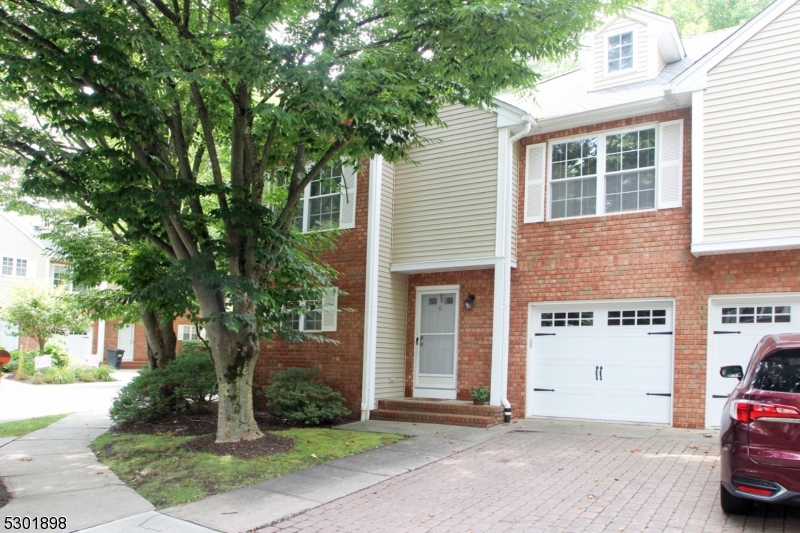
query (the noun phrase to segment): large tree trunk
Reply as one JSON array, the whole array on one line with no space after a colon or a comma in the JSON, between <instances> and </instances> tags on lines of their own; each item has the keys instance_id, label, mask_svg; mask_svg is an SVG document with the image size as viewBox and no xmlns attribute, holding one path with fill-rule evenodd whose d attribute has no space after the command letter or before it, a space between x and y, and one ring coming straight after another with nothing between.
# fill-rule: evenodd
<instances>
[{"instance_id":1,"label":"large tree trunk","mask_svg":"<svg viewBox=\"0 0 800 533\"><path fill-rule=\"evenodd\" d=\"M236 442L243 440L254 440L264 436L255 422L253 410L253 379L255 367L259 352L258 341L252 337L252 332L246 327L237 332L233 332L216 323L207 325L206 329L209 335L209 343L213 353L219 391L217 437L216 443Z\"/></svg>"},{"instance_id":2,"label":"large tree trunk","mask_svg":"<svg viewBox=\"0 0 800 533\"><path fill-rule=\"evenodd\" d=\"M216 443L237 442L243 440L254 440L264 436L255 422L253 408L253 376L259 353L258 335L249 326L242 326L235 332L218 321L208 321L205 325L219 389L217 434ZM212 316L225 311L224 299L220 292L198 280L193 280L193 287L201 312L205 316ZM255 319L255 307L251 302L235 302L233 311L238 314L248 313Z\"/></svg>"},{"instance_id":3,"label":"large tree trunk","mask_svg":"<svg viewBox=\"0 0 800 533\"><path fill-rule=\"evenodd\" d=\"M148 358L151 370L164 368L166 364L176 358L176 345L177 339L174 331L173 320L161 320L157 312L148 310L140 306L140 315L145 331L148 347Z\"/></svg>"}]
</instances>

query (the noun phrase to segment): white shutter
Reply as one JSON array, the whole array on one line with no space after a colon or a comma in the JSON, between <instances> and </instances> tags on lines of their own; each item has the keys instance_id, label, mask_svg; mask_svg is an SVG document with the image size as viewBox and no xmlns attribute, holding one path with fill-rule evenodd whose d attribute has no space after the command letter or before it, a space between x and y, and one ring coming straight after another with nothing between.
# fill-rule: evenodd
<instances>
[{"instance_id":1,"label":"white shutter","mask_svg":"<svg viewBox=\"0 0 800 533\"><path fill-rule=\"evenodd\" d=\"M544 221L544 193L546 158L546 143L526 146L525 198L524 223L540 222Z\"/></svg>"},{"instance_id":2,"label":"white shutter","mask_svg":"<svg viewBox=\"0 0 800 533\"><path fill-rule=\"evenodd\" d=\"M658 209L682 207L683 138L683 120L678 120L659 124L658 169Z\"/></svg>"},{"instance_id":3,"label":"white shutter","mask_svg":"<svg viewBox=\"0 0 800 533\"><path fill-rule=\"evenodd\" d=\"M326 290L322 300L322 322L321 331L337 331L338 300L338 290L334 287L333 287Z\"/></svg>"},{"instance_id":4,"label":"white shutter","mask_svg":"<svg viewBox=\"0 0 800 533\"><path fill-rule=\"evenodd\" d=\"M37 262L32 260L27 260L26 266L27 270L26 273L26 277L31 278L37 278L38 276L37 266Z\"/></svg>"},{"instance_id":5,"label":"white shutter","mask_svg":"<svg viewBox=\"0 0 800 533\"><path fill-rule=\"evenodd\" d=\"M343 180L340 191L341 196L340 209L340 215L339 228L344 229L355 228L356 202L356 191L357 183L356 169L349 167L343 167Z\"/></svg>"}]
</instances>

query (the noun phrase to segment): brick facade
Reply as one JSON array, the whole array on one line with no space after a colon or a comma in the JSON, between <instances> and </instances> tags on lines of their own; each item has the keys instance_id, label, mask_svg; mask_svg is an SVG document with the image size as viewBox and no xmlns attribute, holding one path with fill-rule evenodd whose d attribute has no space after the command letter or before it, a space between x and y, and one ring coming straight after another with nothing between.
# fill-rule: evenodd
<instances>
[{"instance_id":1,"label":"brick facade","mask_svg":"<svg viewBox=\"0 0 800 533\"><path fill-rule=\"evenodd\" d=\"M362 375L365 309L367 229L369 185L366 168L358 177L357 188L355 228L343 230L335 250L326 253L319 259L335 268L341 275L333 282L339 289L338 305L342 311L337 318L337 331L319 334L338 342L338 344L319 344L313 341L293 344L282 340L262 342L254 380L256 384L256 403L264 401L259 396L262 387L268 382L271 373L291 367L309 368L318 367L321 380L344 395L348 407L356 417L361 411Z\"/></svg>"},{"instance_id":2,"label":"brick facade","mask_svg":"<svg viewBox=\"0 0 800 533\"><path fill-rule=\"evenodd\" d=\"M456 303L459 307L457 377L457 400L471 400L470 389L479 383L488 387L491 383L492 333L493 315L494 269L418 274L408 276L408 298L405 393L406 397L413 397L413 390L415 323L417 288L436 285L460 285L459 299ZM463 301L470 293L476 295L472 310L466 311Z\"/></svg>"},{"instance_id":3,"label":"brick facade","mask_svg":"<svg viewBox=\"0 0 800 533\"><path fill-rule=\"evenodd\" d=\"M681 208L544 222L520 225L518 235L518 268L512 271L508 394L516 416L525 416L528 304L532 302L641 298L672 298L676 299L673 424L678 427L704 427L708 301L710 295L763 293L800 291L800 281L797 276L800 265L800 252L796 250L718 255L696 258L690 253L691 235L691 112L685 109L524 138L523 145L545 142L550 139L645 123L684 119L683 203ZM526 150L521 150L519 183L524 183ZM519 203L519 220L523 220L524 196Z\"/></svg>"}]
</instances>

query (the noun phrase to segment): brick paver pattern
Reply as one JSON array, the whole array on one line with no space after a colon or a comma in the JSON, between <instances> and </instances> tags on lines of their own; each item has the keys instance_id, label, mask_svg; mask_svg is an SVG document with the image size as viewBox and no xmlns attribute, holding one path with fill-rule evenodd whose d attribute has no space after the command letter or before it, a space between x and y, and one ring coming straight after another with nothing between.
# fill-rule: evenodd
<instances>
[{"instance_id":1,"label":"brick paver pattern","mask_svg":"<svg viewBox=\"0 0 800 533\"><path fill-rule=\"evenodd\" d=\"M800 508L758 505L750 517L726 516L719 507L719 460L716 439L682 440L628 438L612 436L573 435L532 432L512 432L422 468L261 529L259 533L286 532L451 532L456 533L513 532L667 532L671 533L800 532Z\"/></svg>"}]
</instances>

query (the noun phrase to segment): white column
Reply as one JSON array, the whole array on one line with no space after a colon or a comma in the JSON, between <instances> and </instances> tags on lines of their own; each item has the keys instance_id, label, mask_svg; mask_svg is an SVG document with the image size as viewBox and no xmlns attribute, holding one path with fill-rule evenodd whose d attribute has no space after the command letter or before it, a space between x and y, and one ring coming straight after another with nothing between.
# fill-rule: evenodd
<instances>
[{"instance_id":1,"label":"white column","mask_svg":"<svg viewBox=\"0 0 800 533\"><path fill-rule=\"evenodd\" d=\"M692 133L691 137L692 145L691 180L692 198L692 217L691 224L692 244L700 244L704 242L704 166L704 122L703 118L704 110L704 89L692 92Z\"/></svg>"},{"instance_id":2,"label":"white column","mask_svg":"<svg viewBox=\"0 0 800 533\"><path fill-rule=\"evenodd\" d=\"M498 132L498 167L496 233L496 262L494 272L494 291L493 314L491 380L491 391L490 404L499 406L506 397L508 378L508 354L510 305L510 269L511 201L512 147L509 141L509 128L501 128Z\"/></svg>"},{"instance_id":3,"label":"white column","mask_svg":"<svg viewBox=\"0 0 800 533\"><path fill-rule=\"evenodd\" d=\"M367 420L369 416L369 411L375 407L375 372L377 341L378 281L381 208L381 203L383 160L382 156L377 155L370 161L369 174L369 189L366 271L364 345L362 373L362 389L361 420Z\"/></svg>"}]
</instances>

